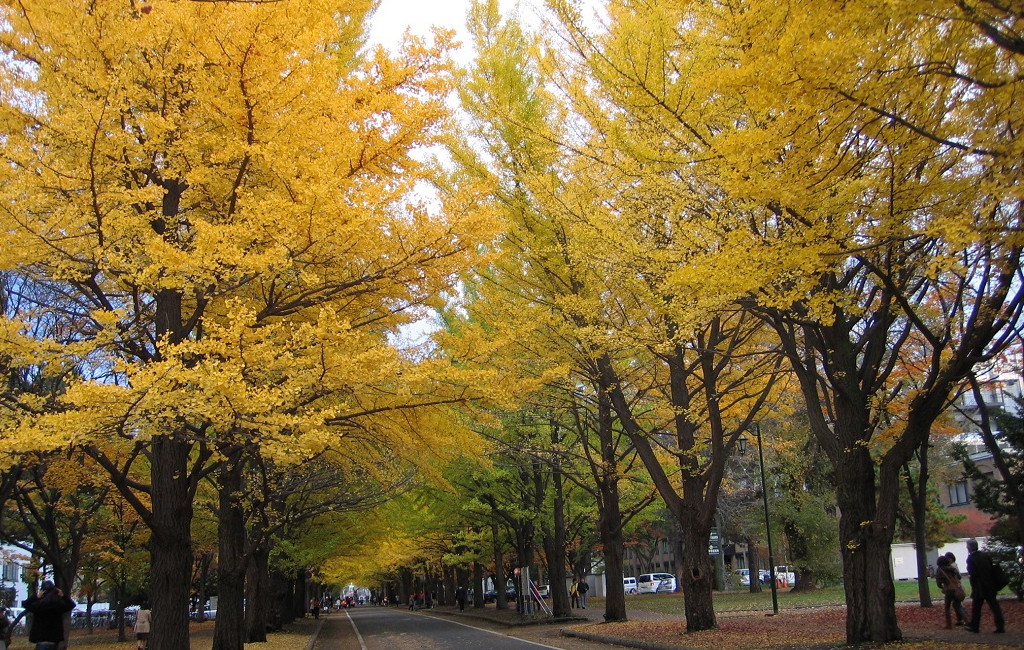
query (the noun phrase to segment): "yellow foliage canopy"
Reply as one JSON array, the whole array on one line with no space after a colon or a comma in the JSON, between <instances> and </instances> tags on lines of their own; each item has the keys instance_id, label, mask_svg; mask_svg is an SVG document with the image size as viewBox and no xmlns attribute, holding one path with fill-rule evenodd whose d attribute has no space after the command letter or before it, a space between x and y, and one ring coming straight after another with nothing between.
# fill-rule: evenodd
<instances>
[{"instance_id":1,"label":"yellow foliage canopy","mask_svg":"<svg viewBox=\"0 0 1024 650\"><path fill-rule=\"evenodd\" d=\"M20 417L8 421L4 437L10 447L25 449L115 433L133 440L166 433L186 423L203 436L263 432L276 455L301 457L338 442L337 423L381 441L404 441L403 450L444 449L436 438L417 439L412 416L382 416L414 405L456 401L465 395L439 386L447 370L423 363L391 343L401 327L422 317L474 257L477 244L494 229L488 214L475 210L473 191L448 186L428 197L423 193L440 171L422 152L435 145L449 118L445 100L453 82L447 58L450 35L440 33L433 44L414 39L394 57L379 49L361 54L359 36L369 3L359 0L252 3L157 2L145 13L132 1L30 1L3 3L0 123L5 144L0 179L0 269L19 277L18 289L32 300L5 321L0 350L13 360L65 375L68 387L57 410L23 398Z\"/></svg>"}]
</instances>

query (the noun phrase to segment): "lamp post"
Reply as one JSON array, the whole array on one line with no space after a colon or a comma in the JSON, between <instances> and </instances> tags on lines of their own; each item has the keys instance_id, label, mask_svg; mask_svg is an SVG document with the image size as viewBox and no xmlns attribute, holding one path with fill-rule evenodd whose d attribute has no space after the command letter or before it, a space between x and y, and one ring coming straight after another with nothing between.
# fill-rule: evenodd
<instances>
[{"instance_id":1,"label":"lamp post","mask_svg":"<svg viewBox=\"0 0 1024 650\"><path fill-rule=\"evenodd\" d=\"M775 570L770 522L766 485L764 465L762 439L759 424L755 424L756 435L758 443L759 461L761 478L763 503L765 516L766 532L768 549L773 609L773 615L777 615L779 611L777 593L777 579Z\"/></svg>"}]
</instances>

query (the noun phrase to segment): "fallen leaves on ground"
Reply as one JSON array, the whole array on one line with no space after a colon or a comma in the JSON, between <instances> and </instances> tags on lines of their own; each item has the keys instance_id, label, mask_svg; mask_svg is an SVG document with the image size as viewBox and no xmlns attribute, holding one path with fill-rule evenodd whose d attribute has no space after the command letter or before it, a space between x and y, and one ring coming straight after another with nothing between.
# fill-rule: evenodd
<instances>
[{"instance_id":1,"label":"fallen leaves on ground","mask_svg":"<svg viewBox=\"0 0 1024 650\"><path fill-rule=\"evenodd\" d=\"M719 629L688 633L684 620L634 621L596 624L574 627L574 631L681 647L719 649L724 648L744 649L795 647L836 647L845 645L846 609L841 607L823 607L782 611L777 617L751 613L719 614ZM996 641L988 635L974 636L960 628L945 631L942 602L931 608L902 604L897 607L897 616L905 641L900 646L901 650L921 650L939 647L950 649L959 647L976 648L979 641L991 644ZM1024 629L1024 604L1019 601L1000 601L1010 633L1006 636L1007 645L987 645L989 649L1019 647L1016 640ZM984 630L992 627L992 616L987 607L983 610L982 623Z\"/></svg>"}]
</instances>

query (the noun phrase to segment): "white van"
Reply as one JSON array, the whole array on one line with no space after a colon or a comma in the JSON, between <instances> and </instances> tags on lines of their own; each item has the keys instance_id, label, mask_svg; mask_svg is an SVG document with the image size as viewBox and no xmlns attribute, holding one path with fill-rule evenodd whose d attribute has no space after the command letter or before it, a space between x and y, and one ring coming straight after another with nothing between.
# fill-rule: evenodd
<instances>
[{"instance_id":1,"label":"white van","mask_svg":"<svg viewBox=\"0 0 1024 650\"><path fill-rule=\"evenodd\" d=\"M673 592L676 588L676 580L674 575L666 573L640 574L637 585L639 593Z\"/></svg>"},{"instance_id":2,"label":"white van","mask_svg":"<svg viewBox=\"0 0 1024 650\"><path fill-rule=\"evenodd\" d=\"M623 586L625 594L638 594L638 589L637 578L633 577L623 577Z\"/></svg>"}]
</instances>

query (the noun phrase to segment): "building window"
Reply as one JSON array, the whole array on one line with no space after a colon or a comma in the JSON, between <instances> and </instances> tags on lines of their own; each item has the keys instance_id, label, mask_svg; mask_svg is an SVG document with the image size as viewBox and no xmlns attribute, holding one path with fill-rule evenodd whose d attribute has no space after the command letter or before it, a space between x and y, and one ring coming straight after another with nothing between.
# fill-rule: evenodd
<instances>
[{"instance_id":1,"label":"building window","mask_svg":"<svg viewBox=\"0 0 1024 650\"><path fill-rule=\"evenodd\" d=\"M950 506L963 505L969 503L968 486L966 481L960 481L950 485L948 489L949 493Z\"/></svg>"},{"instance_id":2,"label":"building window","mask_svg":"<svg viewBox=\"0 0 1024 650\"><path fill-rule=\"evenodd\" d=\"M3 565L2 579L6 582L16 582L18 579L18 575L19 565L12 563L8 563Z\"/></svg>"}]
</instances>

